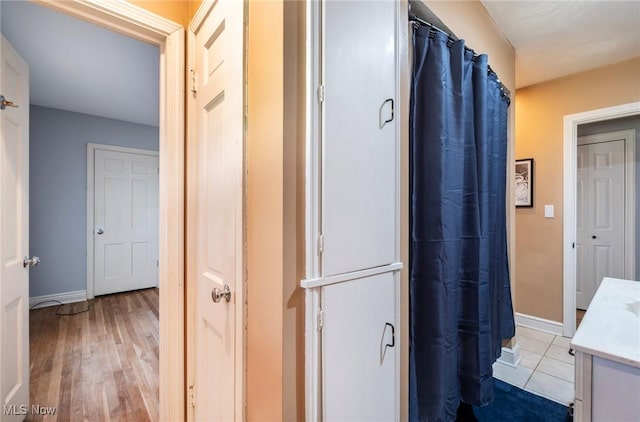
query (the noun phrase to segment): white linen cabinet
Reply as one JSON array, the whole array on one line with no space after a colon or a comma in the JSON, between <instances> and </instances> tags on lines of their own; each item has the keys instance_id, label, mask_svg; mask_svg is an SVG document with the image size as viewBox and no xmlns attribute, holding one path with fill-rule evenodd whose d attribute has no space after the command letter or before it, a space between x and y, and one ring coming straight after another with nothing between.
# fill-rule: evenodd
<instances>
[{"instance_id":1,"label":"white linen cabinet","mask_svg":"<svg viewBox=\"0 0 640 422\"><path fill-rule=\"evenodd\" d=\"M300 283L306 290L306 420L399 420L399 271L402 267L399 257L399 186L400 182L398 21L402 2L388 1L363 2L330 0L308 3L308 118L306 202L306 279Z\"/></svg>"}]
</instances>

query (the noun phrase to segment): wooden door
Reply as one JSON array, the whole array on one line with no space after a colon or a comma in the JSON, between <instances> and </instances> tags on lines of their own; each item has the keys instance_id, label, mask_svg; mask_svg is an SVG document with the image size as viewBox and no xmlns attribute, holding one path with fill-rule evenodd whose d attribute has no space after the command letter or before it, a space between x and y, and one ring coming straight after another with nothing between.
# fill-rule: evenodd
<instances>
[{"instance_id":1,"label":"wooden door","mask_svg":"<svg viewBox=\"0 0 640 422\"><path fill-rule=\"evenodd\" d=\"M158 218L159 172L157 152L135 153L96 148L94 155L94 290L94 295L100 295L152 287L156 287L158 283L158 239L159 225Z\"/></svg>"},{"instance_id":2,"label":"wooden door","mask_svg":"<svg viewBox=\"0 0 640 422\"><path fill-rule=\"evenodd\" d=\"M619 140L578 146L578 181L577 202L578 206L577 219L577 276L576 301L578 309L586 309L591 301L600 283L604 277L624 278L625 236L625 141Z\"/></svg>"},{"instance_id":3,"label":"wooden door","mask_svg":"<svg viewBox=\"0 0 640 422\"><path fill-rule=\"evenodd\" d=\"M323 277L371 268L393 263L396 259L397 237L397 141L395 107L397 83L396 66L396 5L393 1L381 0L364 4L354 1L323 1L323 75L324 99L322 105L323 124L322 183L322 232L324 243L322 258Z\"/></svg>"},{"instance_id":4,"label":"wooden door","mask_svg":"<svg viewBox=\"0 0 640 422\"><path fill-rule=\"evenodd\" d=\"M9 106L0 111L0 131L1 135L0 156L0 256L0 301L2 307L0 313L0 396L2 400L2 421L22 421L28 412L29 394L29 313L29 263L25 261L25 257L29 257L29 226L28 222L29 188L29 68L3 36L1 37L0 54L0 94L10 101L14 102L17 107Z\"/></svg>"},{"instance_id":5,"label":"wooden door","mask_svg":"<svg viewBox=\"0 0 640 422\"><path fill-rule=\"evenodd\" d=\"M195 289L194 338L194 419L198 421L231 421L242 419L242 337L241 318L237 318L237 309L242 310L243 262L243 64L243 2L221 0L211 4L201 23L192 29L189 48L195 58L195 86L191 105L195 118L190 167L195 175L187 192L192 192L190 204L195 207L195 215L188 230L192 237L188 243L195 246L193 257L190 252L188 259L193 261Z\"/></svg>"}]
</instances>

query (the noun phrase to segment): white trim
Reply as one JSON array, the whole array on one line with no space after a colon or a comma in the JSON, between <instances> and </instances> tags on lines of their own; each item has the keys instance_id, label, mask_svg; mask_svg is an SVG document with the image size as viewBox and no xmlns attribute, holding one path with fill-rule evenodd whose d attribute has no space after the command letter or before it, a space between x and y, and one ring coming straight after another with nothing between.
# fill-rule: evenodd
<instances>
[{"instance_id":1,"label":"white trim","mask_svg":"<svg viewBox=\"0 0 640 422\"><path fill-rule=\"evenodd\" d=\"M564 171L563 178L563 336L572 337L575 332L576 320L575 310L576 306L576 258L574 244L576 237L576 178L577 130L578 125L588 123L636 115L640 114L640 101L626 104L564 116L563 155L563 167Z\"/></svg>"},{"instance_id":2,"label":"white trim","mask_svg":"<svg viewBox=\"0 0 640 422\"><path fill-rule=\"evenodd\" d=\"M517 368L521 362L521 357L520 348L519 344L516 343L512 348L502 347L500 356L497 361L505 365L513 368Z\"/></svg>"},{"instance_id":3,"label":"white trim","mask_svg":"<svg viewBox=\"0 0 640 422\"><path fill-rule=\"evenodd\" d=\"M182 26L163 17L148 11L132 3L120 0L74 0L70 1L48 0L33 0L38 4L94 24L105 27L136 39L158 45L164 41L160 36L165 37L182 28Z\"/></svg>"},{"instance_id":4,"label":"white trim","mask_svg":"<svg viewBox=\"0 0 640 422\"><path fill-rule=\"evenodd\" d=\"M318 103L317 90L320 84L321 26L321 3L316 1L307 2L306 19L306 81L307 93L306 104L307 114L306 118L305 163L306 170L305 179L305 211L306 277L311 279L320 277L321 266L320 257L317 250L318 241L321 228L320 223L320 190L321 186L319 165L321 137L321 108ZM322 421L321 356L321 338L318 328L317 316L320 305L320 289L307 289L305 293L305 421Z\"/></svg>"},{"instance_id":5,"label":"white trim","mask_svg":"<svg viewBox=\"0 0 640 422\"><path fill-rule=\"evenodd\" d=\"M305 179L305 237L307 245L316 244L321 230L320 225L320 186L321 188L319 162L320 152L319 148L321 133L321 112L317 96L317 89L320 84L320 76L319 71L321 38L320 33L320 2L308 2L307 9L306 82L308 94L306 100L306 108L308 112L306 118L305 166L306 170ZM320 276L320 259L317 248L307 248L306 249L306 266L305 273L308 278L315 278Z\"/></svg>"},{"instance_id":6,"label":"white trim","mask_svg":"<svg viewBox=\"0 0 640 422\"><path fill-rule=\"evenodd\" d=\"M160 224L159 243L160 255L159 282L160 289L159 318L160 331L159 342L159 390L159 420L183 420L185 413L185 396L184 275L184 184L185 180L184 171L185 52L184 31L183 26L125 1L104 0L42 1L38 3L83 20L158 46L160 50L160 104L159 135L160 165L159 220Z\"/></svg>"},{"instance_id":7,"label":"white trim","mask_svg":"<svg viewBox=\"0 0 640 422\"><path fill-rule=\"evenodd\" d=\"M31 297L29 299L29 306L31 310L35 305L41 304L43 305L33 309L39 309L41 308L59 305L61 303L63 304L79 302L87 300L87 292L84 290L79 290L77 291L73 291L39 296Z\"/></svg>"},{"instance_id":8,"label":"white trim","mask_svg":"<svg viewBox=\"0 0 640 422\"><path fill-rule=\"evenodd\" d=\"M321 405L322 402L321 397L322 392L321 385L321 365L320 361L321 355L321 337L319 333L318 320L318 314L320 307L320 293L321 289L305 289L305 387L305 401L306 415L305 420L310 421L318 421L322 420Z\"/></svg>"},{"instance_id":9,"label":"white trim","mask_svg":"<svg viewBox=\"0 0 640 422\"><path fill-rule=\"evenodd\" d=\"M86 284L86 299L94 299L95 284L94 274L94 232L95 224L94 220L95 194L95 151L98 150L127 153L131 154L153 156L159 156L159 152L157 151L94 143L87 143L87 159L86 163L87 171L87 183L86 190L87 194L86 215L86 249L86 265L87 269Z\"/></svg>"},{"instance_id":10,"label":"white trim","mask_svg":"<svg viewBox=\"0 0 640 422\"><path fill-rule=\"evenodd\" d=\"M562 323L516 312L515 315L515 319L516 325L534 329L545 332L560 336L563 336L563 325Z\"/></svg>"},{"instance_id":11,"label":"white trim","mask_svg":"<svg viewBox=\"0 0 640 422\"><path fill-rule=\"evenodd\" d=\"M307 289L325 286L329 285L362 278L389 272L400 271L403 267L403 263L399 262L394 263L378 267L346 273L336 275L327 277L322 277L311 279L303 280L299 283L301 287Z\"/></svg>"},{"instance_id":12,"label":"white trim","mask_svg":"<svg viewBox=\"0 0 640 422\"><path fill-rule=\"evenodd\" d=\"M188 31L192 33L197 32L207 16L208 16L216 0L203 0L200 5L190 23L189 22Z\"/></svg>"}]
</instances>

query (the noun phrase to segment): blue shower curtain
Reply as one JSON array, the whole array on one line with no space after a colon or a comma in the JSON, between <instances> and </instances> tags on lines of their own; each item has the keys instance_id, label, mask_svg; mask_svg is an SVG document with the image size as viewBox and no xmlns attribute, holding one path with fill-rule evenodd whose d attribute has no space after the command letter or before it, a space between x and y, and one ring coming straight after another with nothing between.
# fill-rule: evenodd
<instances>
[{"instance_id":1,"label":"blue shower curtain","mask_svg":"<svg viewBox=\"0 0 640 422\"><path fill-rule=\"evenodd\" d=\"M514 326L507 258L505 193L506 179L507 127L509 99L503 93L495 73L489 71L486 54L475 57L464 45L464 40L452 41L444 34L421 25L414 32L414 60L410 117L411 256L410 261L410 421L454 421L460 401L474 405L485 405L493 400L492 363L500 356L502 340L514 337Z\"/></svg>"}]
</instances>

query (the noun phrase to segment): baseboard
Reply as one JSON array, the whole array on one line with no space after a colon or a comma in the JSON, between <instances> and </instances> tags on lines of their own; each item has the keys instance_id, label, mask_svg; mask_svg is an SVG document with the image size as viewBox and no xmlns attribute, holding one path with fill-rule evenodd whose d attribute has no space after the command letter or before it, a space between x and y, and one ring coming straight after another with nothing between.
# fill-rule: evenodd
<instances>
[{"instance_id":1,"label":"baseboard","mask_svg":"<svg viewBox=\"0 0 640 422\"><path fill-rule=\"evenodd\" d=\"M34 297L30 297L29 302L30 309L36 305L40 304L38 308L53 306L59 305L61 303L65 304L83 301L87 299L86 290L78 290L80 291L75 291L53 294Z\"/></svg>"},{"instance_id":2,"label":"baseboard","mask_svg":"<svg viewBox=\"0 0 640 422\"><path fill-rule=\"evenodd\" d=\"M520 347L517 343L511 348L502 347L501 354L497 361L508 366L515 368L519 366L521 360Z\"/></svg>"},{"instance_id":3,"label":"baseboard","mask_svg":"<svg viewBox=\"0 0 640 422\"><path fill-rule=\"evenodd\" d=\"M516 324L522 326L550 333L559 336L563 336L563 324L559 322L549 320L516 312L515 315L515 320Z\"/></svg>"}]
</instances>

